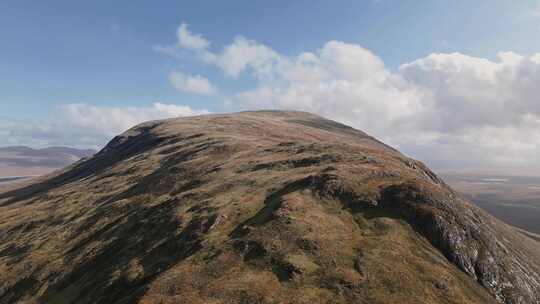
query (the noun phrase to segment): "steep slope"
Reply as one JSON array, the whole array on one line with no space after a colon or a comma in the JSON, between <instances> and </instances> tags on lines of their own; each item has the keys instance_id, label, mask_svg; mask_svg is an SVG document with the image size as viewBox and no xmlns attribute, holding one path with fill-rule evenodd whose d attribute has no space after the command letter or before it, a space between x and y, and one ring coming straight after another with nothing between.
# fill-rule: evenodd
<instances>
[{"instance_id":1,"label":"steep slope","mask_svg":"<svg viewBox=\"0 0 540 304\"><path fill-rule=\"evenodd\" d=\"M360 131L307 113L264 111L194 117L144 123L115 138L99 153L41 182L0 194L0 303L393 303L540 303L540 245L464 201L421 163L408 158Z\"/></svg>"}]
</instances>

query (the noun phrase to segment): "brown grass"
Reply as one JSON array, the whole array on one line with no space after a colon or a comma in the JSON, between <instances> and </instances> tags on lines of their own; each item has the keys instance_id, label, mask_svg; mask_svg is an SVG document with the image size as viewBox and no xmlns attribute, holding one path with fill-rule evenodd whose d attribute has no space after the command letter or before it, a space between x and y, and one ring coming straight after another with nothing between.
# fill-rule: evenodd
<instances>
[{"instance_id":1,"label":"brown grass","mask_svg":"<svg viewBox=\"0 0 540 304\"><path fill-rule=\"evenodd\" d=\"M421 232L418 226L405 214L378 204L381 200L381 191L389 186L409 182L446 197L451 192L430 176L423 167L365 134L307 114L262 112L200 117L145 124L129 131L92 159L38 183L0 194L0 303L374 303L490 303L494 300L483 287L452 263Z\"/></svg>"}]
</instances>

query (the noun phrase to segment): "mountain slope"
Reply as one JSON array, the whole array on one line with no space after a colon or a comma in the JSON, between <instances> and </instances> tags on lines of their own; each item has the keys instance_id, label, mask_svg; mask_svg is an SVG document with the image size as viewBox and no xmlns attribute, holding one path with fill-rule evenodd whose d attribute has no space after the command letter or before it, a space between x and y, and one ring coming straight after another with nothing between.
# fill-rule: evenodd
<instances>
[{"instance_id":1,"label":"mountain slope","mask_svg":"<svg viewBox=\"0 0 540 304\"><path fill-rule=\"evenodd\" d=\"M360 131L307 113L264 111L174 119L142 124L115 138L96 155L38 183L0 194L0 273L6 274L0 282L0 303L28 302L45 303L494 303L540 303L540 245L463 200L421 163L408 158Z\"/></svg>"}]
</instances>

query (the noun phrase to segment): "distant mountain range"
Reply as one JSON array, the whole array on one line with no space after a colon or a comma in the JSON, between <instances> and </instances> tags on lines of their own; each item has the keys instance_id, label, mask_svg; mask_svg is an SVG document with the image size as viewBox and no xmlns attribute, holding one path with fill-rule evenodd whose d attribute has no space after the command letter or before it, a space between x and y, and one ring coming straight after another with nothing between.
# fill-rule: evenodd
<instances>
[{"instance_id":1,"label":"distant mountain range","mask_svg":"<svg viewBox=\"0 0 540 304\"><path fill-rule=\"evenodd\" d=\"M64 167L77 161L82 158L91 156L97 152L91 149L78 149L67 147L51 147L40 149L35 149L24 146L8 146L6 147L0 147L0 179L7 179L11 180L15 177L42 175Z\"/></svg>"}]
</instances>

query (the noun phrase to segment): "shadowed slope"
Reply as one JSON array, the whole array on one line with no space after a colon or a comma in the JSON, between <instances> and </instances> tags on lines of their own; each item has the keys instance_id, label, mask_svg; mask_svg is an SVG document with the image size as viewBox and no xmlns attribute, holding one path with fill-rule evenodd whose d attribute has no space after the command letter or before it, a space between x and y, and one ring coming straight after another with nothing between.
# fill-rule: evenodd
<instances>
[{"instance_id":1,"label":"shadowed slope","mask_svg":"<svg viewBox=\"0 0 540 304\"><path fill-rule=\"evenodd\" d=\"M422 164L408 158L360 131L307 113L266 111L176 119L142 124L117 137L97 155L41 182L0 194L0 273L7 274L0 284L0 303L23 301L42 303L422 303L534 303L540 302L539 245L464 201Z\"/></svg>"}]
</instances>

